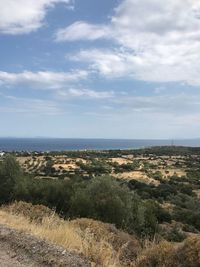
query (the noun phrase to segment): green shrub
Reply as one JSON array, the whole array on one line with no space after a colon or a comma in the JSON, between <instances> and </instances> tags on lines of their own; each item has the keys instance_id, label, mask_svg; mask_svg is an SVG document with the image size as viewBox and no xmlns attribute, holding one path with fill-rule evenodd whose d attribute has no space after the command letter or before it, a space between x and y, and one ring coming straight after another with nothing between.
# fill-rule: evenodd
<instances>
[{"instance_id":1,"label":"green shrub","mask_svg":"<svg viewBox=\"0 0 200 267\"><path fill-rule=\"evenodd\" d=\"M121 186L115 181L109 177L105 176L96 178L89 182L87 182L85 188L80 188L76 191L74 196L71 202L71 209L70 209L72 216L79 217L83 216L86 217L90 217L111 223L115 223L117 226L122 227L126 222L131 205L130 201L131 199L129 189Z\"/></svg>"},{"instance_id":2,"label":"green shrub","mask_svg":"<svg viewBox=\"0 0 200 267\"><path fill-rule=\"evenodd\" d=\"M166 239L171 242L181 242L185 239L186 239L187 236L186 235L177 225L174 225L172 229L167 233Z\"/></svg>"},{"instance_id":3,"label":"green shrub","mask_svg":"<svg viewBox=\"0 0 200 267\"><path fill-rule=\"evenodd\" d=\"M55 180L49 179L35 179L29 175L24 175L14 157L7 157L0 167L0 203L2 204L16 200L29 202L36 205L44 205L55 210L64 217L86 217L95 219L114 224L118 227L122 228L131 233L137 233L139 236L151 238L155 234L159 222L170 220L169 214L164 211L160 206L153 201L143 201L134 191L129 189L126 184L119 183L116 179L106 176L97 177L92 179L84 179L73 175L73 179L65 180L59 179ZM145 189L149 197L156 188L138 183L137 182L134 186L138 187L138 191ZM49 165L52 166L52 161Z\"/></svg>"},{"instance_id":4,"label":"green shrub","mask_svg":"<svg viewBox=\"0 0 200 267\"><path fill-rule=\"evenodd\" d=\"M15 158L9 155L10 156L7 156L1 164L0 167L0 204L3 204L12 201L14 198L14 190L15 186L19 179L21 175L21 172L20 167Z\"/></svg>"}]
</instances>

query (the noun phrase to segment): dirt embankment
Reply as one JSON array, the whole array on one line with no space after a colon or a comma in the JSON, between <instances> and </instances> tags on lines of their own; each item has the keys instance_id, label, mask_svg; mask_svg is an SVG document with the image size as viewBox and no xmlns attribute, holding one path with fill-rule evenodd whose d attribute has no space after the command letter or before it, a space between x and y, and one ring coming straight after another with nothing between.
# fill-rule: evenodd
<instances>
[{"instance_id":1,"label":"dirt embankment","mask_svg":"<svg viewBox=\"0 0 200 267\"><path fill-rule=\"evenodd\" d=\"M33 236L29 235L23 233L7 227L0 225L0 267L62 267L88 267L92 265L89 262L81 256L63 249L54 245L48 243Z\"/></svg>"}]
</instances>

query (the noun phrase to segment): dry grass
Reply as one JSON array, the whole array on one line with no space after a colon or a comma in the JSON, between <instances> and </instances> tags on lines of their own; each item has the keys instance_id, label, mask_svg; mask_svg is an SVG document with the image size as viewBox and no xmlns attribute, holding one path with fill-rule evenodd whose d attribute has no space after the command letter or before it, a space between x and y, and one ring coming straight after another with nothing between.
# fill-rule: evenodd
<instances>
[{"instance_id":1,"label":"dry grass","mask_svg":"<svg viewBox=\"0 0 200 267\"><path fill-rule=\"evenodd\" d=\"M121 179L130 180L134 180L142 182L148 184L155 184L153 185L157 186L161 183L160 182L152 178L148 177L148 176L145 172L141 171L128 171L130 172L126 172L115 174L113 176L118 178Z\"/></svg>"},{"instance_id":2,"label":"dry grass","mask_svg":"<svg viewBox=\"0 0 200 267\"><path fill-rule=\"evenodd\" d=\"M200 200L200 189L195 189L197 190L193 190L193 191L197 196Z\"/></svg>"},{"instance_id":3,"label":"dry grass","mask_svg":"<svg viewBox=\"0 0 200 267\"><path fill-rule=\"evenodd\" d=\"M187 239L186 240L182 245L183 246L178 247L178 249L176 254L177 262L181 263L183 267L189 267L187 266L194 267L199 267L200 265L200 236L194 236Z\"/></svg>"},{"instance_id":4,"label":"dry grass","mask_svg":"<svg viewBox=\"0 0 200 267\"><path fill-rule=\"evenodd\" d=\"M142 253L140 254L135 262L132 266L135 267L200 267L200 236L191 237L186 239L183 243L177 244L172 243L165 241L163 241L156 245L152 244L149 248L144 249Z\"/></svg>"},{"instance_id":5,"label":"dry grass","mask_svg":"<svg viewBox=\"0 0 200 267\"><path fill-rule=\"evenodd\" d=\"M157 171L161 172L161 174L165 177L170 177L176 175L178 177L186 176L186 171L182 169L176 169L174 168L170 169L166 168L164 169L159 169L155 170L155 172Z\"/></svg>"},{"instance_id":6,"label":"dry grass","mask_svg":"<svg viewBox=\"0 0 200 267\"><path fill-rule=\"evenodd\" d=\"M62 164L54 164L53 167L57 170L61 169L60 168L60 167L65 170L69 171L70 170L74 170L79 167L74 163L67 163L69 164L64 163Z\"/></svg>"},{"instance_id":7,"label":"dry grass","mask_svg":"<svg viewBox=\"0 0 200 267\"><path fill-rule=\"evenodd\" d=\"M63 247L67 250L74 251L83 255L94 264L91 266L120 267L200 267L200 236L189 237L182 243L175 244L170 242L162 241L158 244L151 242L146 242L142 249L138 240L133 236L118 230L112 225L89 219L79 219L71 221L66 221L62 219L52 211L45 207L40 205L34 206L30 204L20 202L0 209L0 223L10 227L36 236Z\"/></svg>"},{"instance_id":8,"label":"dry grass","mask_svg":"<svg viewBox=\"0 0 200 267\"><path fill-rule=\"evenodd\" d=\"M125 254L128 252L130 253L126 255L131 255L131 250L127 247L131 241L136 246L132 248L132 254L136 258L136 252L138 251L139 243L128 235L124 234L125 236L113 226L92 220L86 219L75 220L70 222L62 219L52 211L40 205L34 206L30 204L19 202L7 207L2 208L0 211L0 223L10 227L36 236L63 247L68 250L83 254L88 259L96 265L101 265L107 267L113 267L130 266L130 260L128 260ZM135 255L133 252L135 248ZM132 257L131 261L133 260L133 256Z\"/></svg>"},{"instance_id":9,"label":"dry grass","mask_svg":"<svg viewBox=\"0 0 200 267\"><path fill-rule=\"evenodd\" d=\"M54 163L53 167L58 171L60 168L60 167L67 171L73 170L79 168L79 167L76 163L80 161L81 161L85 164L88 162L84 159L80 158L72 159L74 158L69 158L63 155L64 156L53 156L51 157ZM41 167L46 165L47 161L44 156L33 156L35 157L29 156L19 156L21 157L17 157L17 160L22 167L27 170L28 169L29 169L28 165L32 165L33 168L37 170Z\"/></svg>"},{"instance_id":10,"label":"dry grass","mask_svg":"<svg viewBox=\"0 0 200 267\"><path fill-rule=\"evenodd\" d=\"M134 261L141 250L141 245L137 238L115 228L115 226L97 221L89 219L78 219L71 222L72 224L81 229L82 233L88 232L94 242L94 239L97 244L100 242L101 244L102 236L104 241L105 246L108 252L109 250L108 246L112 249L109 251L113 254L108 257L112 258L117 259L120 261L121 266L131 266L131 263ZM98 248L97 251L98 253Z\"/></svg>"},{"instance_id":11,"label":"dry grass","mask_svg":"<svg viewBox=\"0 0 200 267\"><path fill-rule=\"evenodd\" d=\"M6 225L15 229L29 233L45 239L54 243L58 245L61 245L70 250L82 251L82 241L80 237L73 227L67 222L63 221L56 216L53 215L48 217L44 217L41 223L36 222L32 221L27 217L23 215L16 214L1 210L0 213L0 223Z\"/></svg>"},{"instance_id":12,"label":"dry grass","mask_svg":"<svg viewBox=\"0 0 200 267\"><path fill-rule=\"evenodd\" d=\"M171 258L169 255L173 254L174 248L173 244L165 241L157 245L153 245L152 247L145 249L144 250L138 258L134 266L135 267L174 267L177 265L172 265Z\"/></svg>"},{"instance_id":13,"label":"dry grass","mask_svg":"<svg viewBox=\"0 0 200 267\"><path fill-rule=\"evenodd\" d=\"M132 163L132 160L123 158L121 157L117 157L119 158L110 158L109 160L114 163L118 163L120 165L125 164Z\"/></svg>"}]
</instances>

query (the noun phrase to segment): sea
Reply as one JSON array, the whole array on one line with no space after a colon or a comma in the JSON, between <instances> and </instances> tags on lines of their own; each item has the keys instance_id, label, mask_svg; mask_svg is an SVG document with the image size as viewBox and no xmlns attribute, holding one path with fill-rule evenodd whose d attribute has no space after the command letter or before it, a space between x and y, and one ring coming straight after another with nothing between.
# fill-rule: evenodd
<instances>
[{"instance_id":1,"label":"sea","mask_svg":"<svg viewBox=\"0 0 200 267\"><path fill-rule=\"evenodd\" d=\"M128 149L136 149L155 146L170 146L172 145L181 146L200 147L200 139L187 139L167 140L163 140L131 139L83 139L61 138L0 138L0 151L10 152L15 151L27 151L31 152L36 151L40 152L55 151L66 151L89 150L114 150L121 149L119 150Z\"/></svg>"}]
</instances>

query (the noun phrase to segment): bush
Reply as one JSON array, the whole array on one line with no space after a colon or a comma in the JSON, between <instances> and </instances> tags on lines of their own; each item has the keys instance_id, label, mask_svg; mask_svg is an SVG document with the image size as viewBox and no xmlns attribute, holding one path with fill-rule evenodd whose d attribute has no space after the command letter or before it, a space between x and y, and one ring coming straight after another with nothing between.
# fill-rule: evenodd
<instances>
[{"instance_id":1,"label":"bush","mask_svg":"<svg viewBox=\"0 0 200 267\"><path fill-rule=\"evenodd\" d=\"M166 237L167 240L171 242L181 242L185 239L186 239L187 236L186 235L177 225L174 225L173 227L168 233Z\"/></svg>"},{"instance_id":2,"label":"bush","mask_svg":"<svg viewBox=\"0 0 200 267\"><path fill-rule=\"evenodd\" d=\"M161 219L162 209L152 201L143 201L135 194L129 190L126 186L122 186L115 180L107 176L102 177L98 177L93 180L82 185L82 187L78 186L77 190L75 190L75 194L72 198L71 203L70 213L72 217L84 217L91 218L114 224L118 227L122 228L131 233L136 233L140 236L147 238L152 237L157 230L158 223Z\"/></svg>"},{"instance_id":3,"label":"bush","mask_svg":"<svg viewBox=\"0 0 200 267\"><path fill-rule=\"evenodd\" d=\"M93 218L104 221L104 222L115 223L117 226L122 227L126 224L127 219L130 209L131 204L130 201L131 199L129 190L125 187L121 187L118 183L111 178L106 176L102 177L98 177L86 184L85 188L80 188L76 191L74 196L71 202L71 208L70 210L73 217L86 217Z\"/></svg>"},{"instance_id":4,"label":"bush","mask_svg":"<svg viewBox=\"0 0 200 267\"><path fill-rule=\"evenodd\" d=\"M132 208L130 224L131 226L129 230L133 230L133 232L135 232L141 237L147 239L145 238L150 238L154 236L157 230L158 224L158 219L156 216L156 211L154 203L151 201L144 201L138 200L137 203L133 203L133 208Z\"/></svg>"},{"instance_id":5,"label":"bush","mask_svg":"<svg viewBox=\"0 0 200 267\"><path fill-rule=\"evenodd\" d=\"M136 267L176 267L174 266L181 267L199 267L200 265L200 240L199 236L197 237L189 238L184 241L183 243L178 246L174 245L171 243L165 241L146 250L140 255L135 266Z\"/></svg>"},{"instance_id":6,"label":"bush","mask_svg":"<svg viewBox=\"0 0 200 267\"><path fill-rule=\"evenodd\" d=\"M59 213L65 216L66 216L69 210L70 206L70 201L73 194L73 183L71 180L67 181L63 180L40 180L30 179L26 181L26 186L27 190L24 191L22 187L18 187L18 192L16 192L16 200L21 200L35 204L41 204L46 206L52 209L54 209Z\"/></svg>"},{"instance_id":7,"label":"bush","mask_svg":"<svg viewBox=\"0 0 200 267\"><path fill-rule=\"evenodd\" d=\"M176 254L176 261L180 264L176 266L187 267L199 267L200 265L200 237L198 236L196 237L187 238L181 247L180 246Z\"/></svg>"},{"instance_id":8,"label":"bush","mask_svg":"<svg viewBox=\"0 0 200 267\"><path fill-rule=\"evenodd\" d=\"M34 221L40 223L41 223L44 218L46 217L55 216L55 212L47 207L42 205L33 205L30 203L28 203L20 201L21 202L15 202L10 205L3 207L3 210L8 211L6 212L12 213L18 215L22 215L29 219L31 220L29 221Z\"/></svg>"},{"instance_id":9,"label":"bush","mask_svg":"<svg viewBox=\"0 0 200 267\"><path fill-rule=\"evenodd\" d=\"M0 168L0 190L1 188L0 197L0 204L3 204L12 201L14 198L14 190L15 186L20 178L21 172L19 164L17 162L14 157L10 156L6 156L5 160L1 163Z\"/></svg>"},{"instance_id":10,"label":"bush","mask_svg":"<svg viewBox=\"0 0 200 267\"><path fill-rule=\"evenodd\" d=\"M73 179L67 180L35 179L29 176L25 176L14 158L8 156L2 164L0 171L0 181L1 189L0 200L2 204L7 202L18 201L22 200L37 205L44 205L55 210L64 217L72 218L83 217L91 218L114 224L118 227L122 228L131 233L135 232L140 236L145 237L152 237L157 230L158 223L168 219L168 215L161 209L159 205L152 201L144 201L126 186L121 184L111 177L107 176L96 177L91 180L73 177Z\"/></svg>"},{"instance_id":11,"label":"bush","mask_svg":"<svg viewBox=\"0 0 200 267\"><path fill-rule=\"evenodd\" d=\"M178 266L180 265L175 265L173 257L170 256L174 254L174 247L171 243L164 241L159 244L152 247L144 251L139 257L137 261L136 267L173 267Z\"/></svg>"}]
</instances>

